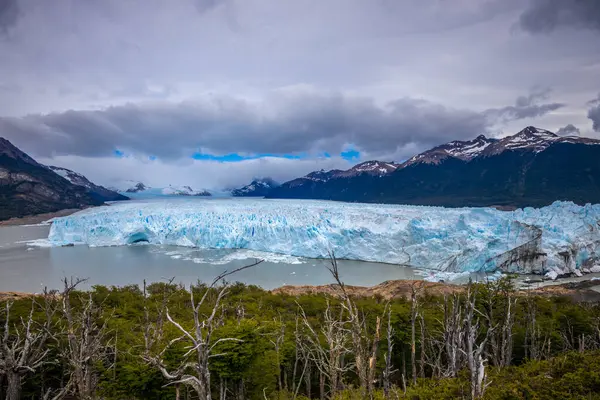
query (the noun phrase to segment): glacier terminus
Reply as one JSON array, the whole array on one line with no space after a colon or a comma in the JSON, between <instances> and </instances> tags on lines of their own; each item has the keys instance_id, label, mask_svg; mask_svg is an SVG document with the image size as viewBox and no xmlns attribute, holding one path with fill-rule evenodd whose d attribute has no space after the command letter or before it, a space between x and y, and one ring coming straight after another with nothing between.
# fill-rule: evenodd
<instances>
[{"instance_id":1,"label":"glacier terminus","mask_svg":"<svg viewBox=\"0 0 600 400\"><path fill-rule=\"evenodd\" d=\"M551 278L570 273L600 272L600 205L581 206L568 202L556 202L547 207L502 211L491 208L454 208L347 203L322 201L245 199L180 199L123 203L89 209L54 220L48 238L51 245L121 246L142 243L153 245L172 245L211 249L245 249L310 258L326 258L331 250L338 258L395 264L438 273L489 272L507 272L544 274Z\"/></svg>"}]
</instances>

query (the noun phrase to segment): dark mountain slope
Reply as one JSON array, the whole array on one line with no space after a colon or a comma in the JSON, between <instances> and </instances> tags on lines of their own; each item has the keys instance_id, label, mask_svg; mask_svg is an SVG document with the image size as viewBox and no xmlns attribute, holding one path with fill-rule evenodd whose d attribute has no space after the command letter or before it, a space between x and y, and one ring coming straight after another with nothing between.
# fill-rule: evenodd
<instances>
[{"instance_id":1,"label":"dark mountain slope","mask_svg":"<svg viewBox=\"0 0 600 400\"><path fill-rule=\"evenodd\" d=\"M84 187L73 184L37 162L14 146L7 140L0 138L0 220L23 216L56 211L69 208L80 208L92 205L101 205L102 201L91 196Z\"/></svg>"}]
</instances>

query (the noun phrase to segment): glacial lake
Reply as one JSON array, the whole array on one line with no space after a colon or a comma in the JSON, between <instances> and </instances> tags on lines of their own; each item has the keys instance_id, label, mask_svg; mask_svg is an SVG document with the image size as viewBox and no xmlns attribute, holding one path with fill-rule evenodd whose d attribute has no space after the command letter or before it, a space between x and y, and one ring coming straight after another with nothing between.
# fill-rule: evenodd
<instances>
[{"instance_id":1,"label":"glacial lake","mask_svg":"<svg viewBox=\"0 0 600 400\"><path fill-rule=\"evenodd\" d=\"M49 226L0 226L0 291L40 292L44 286L57 289L63 276L89 278L84 287L95 285L114 285L141 284L145 280L149 282L163 281L175 277L175 281L187 284L203 281L209 281L226 269L230 270L247 264L257 258L265 257L271 260L233 275L230 280L258 285L268 290L285 285L318 285L332 283L325 260L306 259L239 250L201 250L174 246L138 245L103 247L74 246L66 247L39 247L26 242L48 238ZM346 284L369 286L393 279L422 279L413 269L388 264L339 260L339 266Z\"/></svg>"}]
</instances>

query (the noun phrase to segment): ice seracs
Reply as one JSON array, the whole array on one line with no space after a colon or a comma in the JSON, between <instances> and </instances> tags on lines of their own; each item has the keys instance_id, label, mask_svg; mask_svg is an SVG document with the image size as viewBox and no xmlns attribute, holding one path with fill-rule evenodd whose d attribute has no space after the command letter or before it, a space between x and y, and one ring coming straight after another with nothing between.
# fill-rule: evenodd
<instances>
[{"instance_id":1,"label":"ice seracs","mask_svg":"<svg viewBox=\"0 0 600 400\"><path fill-rule=\"evenodd\" d=\"M53 245L84 244L92 246L125 245L142 242L204 248L246 249L312 258L325 258L331 249L341 258L404 265L440 273L461 273L467 271L505 271L546 274L551 277L591 268L599 263L600 233L596 222L600 219L600 205L578 206L572 203L557 202L548 207L504 212L489 208L471 208L449 209L438 207L350 204L320 201L250 200L241 201L232 199L216 201L198 199L171 204L167 201L123 204L90 209L54 221L48 239Z\"/></svg>"}]
</instances>

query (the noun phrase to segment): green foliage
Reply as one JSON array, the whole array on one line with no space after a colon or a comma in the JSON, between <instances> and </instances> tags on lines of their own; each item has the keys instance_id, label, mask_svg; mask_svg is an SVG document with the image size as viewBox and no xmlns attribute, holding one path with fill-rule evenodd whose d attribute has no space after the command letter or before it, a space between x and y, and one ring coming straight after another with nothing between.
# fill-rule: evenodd
<instances>
[{"instance_id":1,"label":"green foliage","mask_svg":"<svg viewBox=\"0 0 600 400\"><path fill-rule=\"evenodd\" d=\"M210 364L213 387L213 397L217 398L221 383L227 387L229 399L241 393L248 399L292 399L293 371L297 367L296 381L302 369L296 364L296 345L294 333L299 305L313 326L320 330L328 300L334 309L340 309L339 300L321 295L302 295L297 297L267 292L257 287L233 284L218 313L218 326L211 340L215 345ZM600 306L579 304L564 298L521 297L515 307L513 366L501 369L489 367L489 384L485 399L600 399L600 353L586 347L582 353L576 352L585 340L598 334ZM108 399L175 399L175 390L157 369L145 363L142 357L144 346L145 306L152 321L156 321L161 303L167 299L169 311L173 318L188 330L193 326L190 293L179 285L154 282L146 287L146 299L142 289L136 286L115 287L94 286L90 293L95 303L102 306L103 312L98 318L106 320L110 334L106 344L110 351L106 362L98 366L99 396ZM372 333L377 318L389 307L394 333L393 367L397 371L392 375L393 392L391 398L419 400L468 398L470 394L469 377L465 370L456 378L431 378L431 369L426 369L426 378L419 379L417 385L411 387L409 375L405 379L409 386L405 395L401 389L403 371L410 375L410 301L398 298L389 303L377 298L357 299L357 305ZM59 387L64 380L64 369L60 361L53 361L25 377L23 389L23 398L40 398L43 390ZM502 280L492 284L478 286L478 308L481 313L488 313L499 320L504 318L503 309L507 293L514 293L509 280ZM526 312L528 304L534 305L540 330L549 343L549 359L542 361L529 361L526 356L528 316ZM431 294L426 294L419 300L428 335L439 338L443 299ZM31 298L15 301L10 316L11 326L17 326L21 318L26 318L32 307ZM189 347L189 342L182 341L175 344L164 354L169 367L175 366ZM361 391L351 389L357 378L350 371L344 379L345 388L335 399L360 399ZM181 333L171 324L165 322L165 337L155 347L162 348ZM218 291L212 288L200 310L201 315L209 314ZM379 381L384 366L383 355L388 349L383 339L379 345L377 365ZM312 367L312 398L318 398L319 378L317 369ZM206 285L198 285L193 288L196 301L206 292ZM51 360L59 360L57 343L49 343ZM284 337L278 354L274 342L283 325ZM34 318L40 322L45 316L39 306L34 306ZM76 295L71 302L75 310L83 305ZM377 389L372 399L384 399L383 393ZM303 383L297 399L306 399ZM417 335L417 355L421 349L420 336ZM4 314L0 313L0 327L4 324ZM493 299L492 306L486 305L485 299ZM281 376L283 390L279 391L278 382ZM382 339L387 324L384 317ZM5 382L0 377L0 393Z\"/></svg>"}]
</instances>

